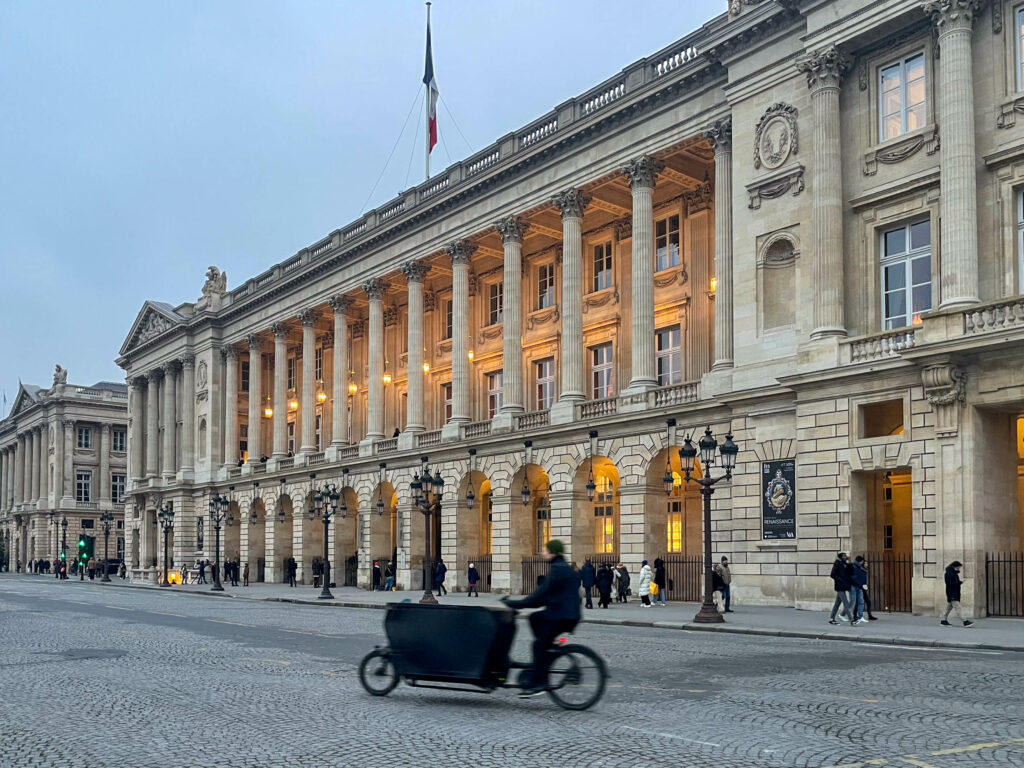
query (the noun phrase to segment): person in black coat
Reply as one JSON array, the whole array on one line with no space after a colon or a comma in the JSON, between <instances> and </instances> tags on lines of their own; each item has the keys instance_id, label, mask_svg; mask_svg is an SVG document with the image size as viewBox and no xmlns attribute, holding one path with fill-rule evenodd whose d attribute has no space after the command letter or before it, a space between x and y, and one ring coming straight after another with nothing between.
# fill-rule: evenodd
<instances>
[{"instance_id":1,"label":"person in black coat","mask_svg":"<svg viewBox=\"0 0 1024 768\"><path fill-rule=\"evenodd\" d=\"M535 639L532 646L533 664L528 686L524 688L520 696L529 696L543 693L547 685L548 650L559 635L573 630L581 618L580 598L579 594L580 578L563 559L564 544L558 539L547 542L545 557L550 564L549 572L533 593L519 600L503 598L504 603L513 608L544 607L530 615L529 620Z\"/></svg>"},{"instance_id":2,"label":"person in black coat","mask_svg":"<svg viewBox=\"0 0 1024 768\"><path fill-rule=\"evenodd\" d=\"M287 558L285 566L289 587L297 587L297 563L293 556Z\"/></svg>"},{"instance_id":3,"label":"person in black coat","mask_svg":"<svg viewBox=\"0 0 1024 768\"><path fill-rule=\"evenodd\" d=\"M656 558L654 562L654 571L653 582L658 586L658 593L652 600L652 604L656 606L660 603L662 607L666 607L666 598L665 594L667 585L666 572L664 561L660 558Z\"/></svg>"},{"instance_id":4,"label":"person in black coat","mask_svg":"<svg viewBox=\"0 0 1024 768\"><path fill-rule=\"evenodd\" d=\"M851 587L851 577L852 565L847 554L843 552L839 552L831 570L830 577L833 581L836 595L830 616L829 623L834 625L838 623L835 618L841 603L843 610L839 617L842 621L849 621L850 607L848 593Z\"/></svg>"},{"instance_id":5,"label":"person in black coat","mask_svg":"<svg viewBox=\"0 0 1024 768\"><path fill-rule=\"evenodd\" d=\"M480 580L480 574L474 563L470 562L468 567L467 578L469 587L467 596L472 596L475 594L479 598L478 584Z\"/></svg>"},{"instance_id":6,"label":"person in black coat","mask_svg":"<svg viewBox=\"0 0 1024 768\"><path fill-rule=\"evenodd\" d=\"M613 575L611 570L606 563L602 563L595 576L595 583L599 596L599 606L606 609L611 601L611 590L613 579Z\"/></svg>"},{"instance_id":7,"label":"person in black coat","mask_svg":"<svg viewBox=\"0 0 1024 768\"><path fill-rule=\"evenodd\" d=\"M447 594L447 590L444 585L447 570L447 566L444 564L443 560L439 558L434 573L435 590L439 596Z\"/></svg>"},{"instance_id":8,"label":"person in black coat","mask_svg":"<svg viewBox=\"0 0 1024 768\"><path fill-rule=\"evenodd\" d=\"M381 587L381 568L379 562L375 561L372 568L372 591L378 591Z\"/></svg>"},{"instance_id":9,"label":"person in black coat","mask_svg":"<svg viewBox=\"0 0 1024 768\"><path fill-rule=\"evenodd\" d=\"M953 561L945 570L944 576L947 605L940 623L945 626L950 626L949 617L953 611L964 627L973 626L973 621L963 619L960 605L962 580L960 578L960 570L963 564L959 561Z\"/></svg>"},{"instance_id":10,"label":"person in black coat","mask_svg":"<svg viewBox=\"0 0 1024 768\"><path fill-rule=\"evenodd\" d=\"M580 574L582 586L585 592L585 607L589 609L593 609L592 596L592 590L595 585L596 570L589 557L585 559L584 564L580 570Z\"/></svg>"}]
</instances>

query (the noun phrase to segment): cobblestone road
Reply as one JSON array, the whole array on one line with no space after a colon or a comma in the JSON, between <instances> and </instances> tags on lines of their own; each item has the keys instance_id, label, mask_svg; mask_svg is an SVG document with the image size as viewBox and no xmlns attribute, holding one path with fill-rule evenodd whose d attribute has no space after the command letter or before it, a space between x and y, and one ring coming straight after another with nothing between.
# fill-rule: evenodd
<instances>
[{"instance_id":1,"label":"cobblestone road","mask_svg":"<svg viewBox=\"0 0 1024 768\"><path fill-rule=\"evenodd\" d=\"M489 696L417 690L402 686L386 699L371 699L360 688L355 669L363 654L383 640L381 611L234 601L8 575L0 578L0 767L41 766L220 768L335 766L698 766L771 768L881 765L956 768L990 765L1024 766L1024 656L1010 653L859 646L829 642L584 625L577 636L608 659L613 677L603 702L587 713L562 712L545 698L520 700L506 690ZM516 653L526 656L527 639L521 630Z\"/></svg>"}]
</instances>

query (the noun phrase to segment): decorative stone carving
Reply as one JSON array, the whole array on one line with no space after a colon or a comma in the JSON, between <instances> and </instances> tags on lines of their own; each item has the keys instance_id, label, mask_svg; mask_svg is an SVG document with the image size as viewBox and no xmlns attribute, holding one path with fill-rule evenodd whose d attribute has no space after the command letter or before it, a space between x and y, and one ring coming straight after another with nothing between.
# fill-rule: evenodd
<instances>
[{"instance_id":1,"label":"decorative stone carving","mask_svg":"<svg viewBox=\"0 0 1024 768\"><path fill-rule=\"evenodd\" d=\"M399 270L405 275L408 282L418 282L422 283L430 269L429 265L421 261L415 260L404 263Z\"/></svg>"},{"instance_id":2,"label":"decorative stone carving","mask_svg":"<svg viewBox=\"0 0 1024 768\"><path fill-rule=\"evenodd\" d=\"M664 169L665 165L663 161L649 156L642 156L635 159L622 169L623 174L627 176L630 187L655 187L657 175Z\"/></svg>"},{"instance_id":3,"label":"decorative stone carving","mask_svg":"<svg viewBox=\"0 0 1024 768\"><path fill-rule=\"evenodd\" d=\"M754 150L754 167L758 169L763 166L767 169L772 170L782 166L792 156L798 153L798 143L797 108L791 105L780 102L770 106L758 121L755 131Z\"/></svg>"},{"instance_id":4,"label":"decorative stone carving","mask_svg":"<svg viewBox=\"0 0 1024 768\"><path fill-rule=\"evenodd\" d=\"M878 163L887 164L895 164L901 162L915 154L923 147L927 155L931 155L938 151L940 147L938 131L935 126L930 126L922 131L901 137L869 150L865 153L863 175L875 175Z\"/></svg>"},{"instance_id":5,"label":"decorative stone carving","mask_svg":"<svg viewBox=\"0 0 1024 768\"><path fill-rule=\"evenodd\" d=\"M562 218L581 218L584 211L591 201L592 197L579 189L573 188L558 194L552 199L552 203L559 208Z\"/></svg>"},{"instance_id":6,"label":"decorative stone carving","mask_svg":"<svg viewBox=\"0 0 1024 768\"><path fill-rule=\"evenodd\" d=\"M238 355L238 351L235 346L228 344L230 345L225 345L220 348L220 352L229 363L237 360Z\"/></svg>"},{"instance_id":7,"label":"decorative stone carving","mask_svg":"<svg viewBox=\"0 0 1024 768\"><path fill-rule=\"evenodd\" d=\"M437 297L436 292L428 291L424 293L424 312L432 312L436 309L437 303Z\"/></svg>"},{"instance_id":8,"label":"decorative stone carving","mask_svg":"<svg viewBox=\"0 0 1024 768\"><path fill-rule=\"evenodd\" d=\"M804 168L800 163L779 169L775 172L752 182L746 185L748 196L748 209L759 209L763 200L777 198L788 192L795 196L804 190Z\"/></svg>"},{"instance_id":9,"label":"decorative stone carving","mask_svg":"<svg viewBox=\"0 0 1024 768\"><path fill-rule=\"evenodd\" d=\"M922 10L932 18L934 24L939 28L952 25L973 27L975 21L980 12L982 4L980 0L928 0L921 5ZM995 5L999 4L1002 0L998 0Z\"/></svg>"},{"instance_id":10,"label":"decorative stone carving","mask_svg":"<svg viewBox=\"0 0 1024 768\"><path fill-rule=\"evenodd\" d=\"M527 330L532 330L536 327L559 319L559 312L557 306L540 311L532 313L528 317L526 326Z\"/></svg>"},{"instance_id":11,"label":"decorative stone carving","mask_svg":"<svg viewBox=\"0 0 1024 768\"><path fill-rule=\"evenodd\" d=\"M923 387L926 397L936 414L936 435L940 437L948 437L956 434L959 426L959 407L964 403L966 394L966 375L957 365L949 363L926 366L921 373Z\"/></svg>"},{"instance_id":12,"label":"decorative stone carving","mask_svg":"<svg viewBox=\"0 0 1024 768\"><path fill-rule=\"evenodd\" d=\"M477 245L465 240L460 240L448 244L444 249L451 259L453 264L469 264L470 260L477 249Z\"/></svg>"},{"instance_id":13,"label":"decorative stone carving","mask_svg":"<svg viewBox=\"0 0 1024 768\"><path fill-rule=\"evenodd\" d=\"M320 313L313 309L307 309L298 313L298 318L302 326L313 326L320 317Z\"/></svg>"},{"instance_id":14,"label":"decorative stone carving","mask_svg":"<svg viewBox=\"0 0 1024 768\"><path fill-rule=\"evenodd\" d=\"M709 209L713 202L713 196L710 182L702 182L695 190L685 193L683 197L687 207L688 214L695 213Z\"/></svg>"},{"instance_id":15,"label":"decorative stone carving","mask_svg":"<svg viewBox=\"0 0 1024 768\"><path fill-rule=\"evenodd\" d=\"M270 330L276 339L281 339L286 338L288 331L287 325L283 322L275 322L270 326Z\"/></svg>"},{"instance_id":16,"label":"decorative stone carving","mask_svg":"<svg viewBox=\"0 0 1024 768\"><path fill-rule=\"evenodd\" d=\"M494 223L494 227L502 236L503 243L522 243L525 233L529 228L530 224L515 216L510 216Z\"/></svg>"},{"instance_id":17,"label":"decorative stone carving","mask_svg":"<svg viewBox=\"0 0 1024 768\"><path fill-rule=\"evenodd\" d=\"M62 367L61 365L57 364L53 375L53 384L55 385L67 383L67 370Z\"/></svg>"},{"instance_id":18,"label":"decorative stone carving","mask_svg":"<svg viewBox=\"0 0 1024 768\"><path fill-rule=\"evenodd\" d=\"M727 152L731 151L732 141L732 120L730 116L716 121L703 133L710 140L716 153L721 152Z\"/></svg>"},{"instance_id":19,"label":"decorative stone carving","mask_svg":"<svg viewBox=\"0 0 1024 768\"><path fill-rule=\"evenodd\" d=\"M667 272L658 273L653 279L654 284L656 288L665 288L677 282L684 284L688 282L688 272L684 269Z\"/></svg>"},{"instance_id":20,"label":"decorative stone carving","mask_svg":"<svg viewBox=\"0 0 1024 768\"><path fill-rule=\"evenodd\" d=\"M226 291L226 281L227 277L226 272L222 272L218 267L210 265L206 273L206 279L202 289L202 298L209 298L215 295L223 295Z\"/></svg>"},{"instance_id":21,"label":"decorative stone carving","mask_svg":"<svg viewBox=\"0 0 1024 768\"><path fill-rule=\"evenodd\" d=\"M745 6L756 6L763 0L729 0L729 4L728 9L730 18L736 18L742 14Z\"/></svg>"},{"instance_id":22,"label":"decorative stone carving","mask_svg":"<svg viewBox=\"0 0 1024 768\"><path fill-rule=\"evenodd\" d=\"M256 352L258 353L262 351L264 344L263 338L257 334L250 334L245 338L251 352Z\"/></svg>"},{"instance_id":23,"label":"decorative stone carving","mask_svg":"<svg viewBox=\"0 0 1024 768\"><path fill-rule=\"evenodd\" d=\"M618 242L632 237L632 216L627 216L613 223L614 239Z\"/></svg>"},{"instance_id":24,"label":"decorative stone carving","mask_svg":"<svg viewBox=\"0 0 1024 768\"><path fill-rule=\"evenodd\" d=\"M141 323L135 337L133 346L143 343L158 336L171 329L172 323L169 319L151 311L145 317Z\"/></svg>"},{"instance_id":25,"label":"decorative stone carving","mask_svg":"<svg viewBox=\"0 0 1024 768\"><path fill-rule=\"evenodd\" d=\"M991 21L993 34L1001 34L1003 29L1003 5L1001 0L997 0L991 4Z\"/></svg>"},{"instance_id":26,"label":"decorative stone carving","mask_svg":"<svg viewBox=\"0 0 1024 768\"><path fill-rule=\"evenodd\" d=\"M390 305L383 310L383 322L385 327L397 326L399 314L398 307L394 305Z\"/></svg>"},{"instance_id":27,"label":"decorative stone carving","mask_svg":"<svg viewBox=\"0 0 1024 768\"><path fill-rule=\"evenodd\" d=\"M353 299L349 297L341 295L330 297L327 303L335 314L339 313L343 314L347 313L353 304Z\"/></svg>"},{"instance_id":28,"label":"decorative stone carving","mask_svg":"<svg viewBox=\"0 0 1024 768\"><path fill-rule=\"evenodd\" d=\"M198 389L205 389L208 381L208 367L205 360L199 363L197 370L196 381L196 385Z\"/></svg>"},{"instance_id":29,"label":"decorative stone carving","mask_svg":"<svg viewBox=\"0 0 1024 768\"><path fill-rule=\"evenodd\" d=\"M585 315L591 307L597 308L602 307L610 303L615 304L619 303L619 295L617 289L604 291L584 297L582 311Z\"/></svg>"},{"instance_id":30,"label":"decorative stone carving","mask_svg":"<svg viewBox=\"0 0 1024 768\"><path fill-rule=\"evenodd\" d=\"M176 362L183 368L188 367L194 367L195 363L195 359L194 355L190 354L185 354L178 358Z\"/></svg>"},{"instance_id":31,"label":"decorative stone carving","mask_svg":"<svg viewBox=\"0 0 1024 768\"><path fill-rule=\"evenodd\" d=\"M838 88L843 77L850 68L852 63L850 56L835 45L831 45L823 49L798 58L796 62L797 69L806 75L809 89L813 91L822 88Z\"/></svg>"},{"instance_id":32,"label":"decorative stone carving","mask_svg":"<svg viewBox=\"0 0 1024 768\"><path fill-rule=\"evenodd\" d=\"M361 286L363 291L367 294L368 299L373 300L382 300L386 292L386 284L378 278L372 278L366 282Z\"/></svg>"},{"instance_id":33,"label":"decorative stone carving","mask_svg":"<svg viewBox=\"0 0 1024 768\"><path fill-rule=\"evenodd\" d=\"M1000 111L996 124L998 129L1010 128L1016 125L1017 113L1024 114L1024 97L1019 97L1001 104Z\"/></svg>"},{"instance_id":34,"label":"decorative stone carving","mask_svg":"<svg viewBox=\"0 0 1024 768\"><path fill-rule=\"evenodd\" d=\"M479 333L480 338L489 341L501 337L503 333L503 325L500 323L496 323L481 330Z\"/></svg>"}]
</instances>

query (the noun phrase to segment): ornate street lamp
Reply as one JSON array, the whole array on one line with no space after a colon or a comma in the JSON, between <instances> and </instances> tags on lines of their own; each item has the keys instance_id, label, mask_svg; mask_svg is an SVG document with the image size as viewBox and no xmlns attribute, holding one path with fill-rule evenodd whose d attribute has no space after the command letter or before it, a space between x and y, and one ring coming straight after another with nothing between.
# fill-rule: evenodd
<instances>
[{"instance_id":1,"label":"ornate street lamp","mask_svg":"<svg viewBox=\"0 0 1024 768\"><path fill-rule=\"evenodd\" d=\"M313 504L308 511L309 520L313 521L317 516L321 519L323 526L323 570L322 575L323 587L318 599L333 599L334 597L329 588L331 568L329 558L328 537L330 522L338 510L338 503L340 496L337 486L333 484L326 484L318 491L314 493ZM316 474L310 474L311 487L316 478Z\"/></svg>"},{"instance_id":2,"label":"ornate street lamp","mask_svg":"<svg viewBox=\"0 0 1024 768\"><path fill-rule=\"evenodd\" d=\"M417 477L414 469L413 480L410 485L413 502L424 516L425 523L424 594L419 603L424 604L437 604L437 599L432 595L431 530L430 518L432 514L441 515L441 498L445 482L436 469L433 478L430 473L428 456L421 456L422 470L421 475Z\"/></svg>"},{"instance_id":3,"label":"ornate street lamp","mask_svg":"<svg viewBox=\"0 0 1024 768\"><path fill-rule=\"evenodd\" d=\"M109 535L114 522L114 517L111 511L104 511L99 518L103 530L105 546L104 551L104 561L102 582L110 582L109 573Z\"/></svg>"},{"instance_id":4,"label":"ornate street lamp","mask_svg":"<svg viewBox=\"0 0 1024 768\"><path fill-rule=\"evenodd\" d=\"M528 467L530 456L530 450L532 447L532 441L524 441L524 462L523 469L524 473L523 484L520 491L521 502L524 507L529 505L531 498L531 490L528 483Z\"/></svg>"},{"instance_id":5,"label":"ornate street lamp","mask_svg":"<svg viewBox=\"0 0 1024 768\"><path fill-rule=\"evenodd\" d=\"M169 567L168 558L168 533L173 529L174 513L173 509L170 504L164 503L160 508L158 514L158 521L163 533L163 561L164 565L163 570L163 579L162 586L169 587L168 572Z\"/></svg>"},{"instance_id":6,"label":"ornate street lamp","mask_svg":"<svg viewBox=\"0 0 1024 768\"><path fill-rule=\"evenodd\" d=\"M474 509L476 496L474 491L472 477L474 469L474 463L476 452L476 448L471 448L469 451L469 464L468 485L465 497L465 502L468 509L472 511Z\"/></svg>"},{"instance_id":7,"label":"ornate street lamp","mask_svg":"<svg viewBox=\"0 0 1024 768\"><path fill-rule=\"evenodd\" d=\"M54 528L55 535L54 548L53 553L56 558L56 553L59 547L59 522L56 518L56 512L52 510L49 514L49 522ZM59 579L59 565L56 569L55 577Z\"/></svg>"},{"instance_id":8,"label":"ornate street lamp","mask_svg":"<svg viewBox=\"0 0 1024 768\"><path fill-rule=\"evenodd\" d=\"M686 438L679 454L686 481L697 482L703 497L703 524L705 571L704 592L704 600L700 610L693 619L697 623L719 623L725 621L716 608L713 601L712 578L711 496L714 490L714 485L721 480L731 480L732 472L735 466L738 448L733 441L731 433L727 434L725 442L719 448L709 426L695 447L690 436ZM716 461L716 448L720 455L722 468L726 473L716 478L711 478L710 471ZM691 476L699 450L703 477L698 478Z\"/></svg>"},{"instance_id":9,"label":"ornate street lamp","mask_svg":"<svg viewBox=\"0 0 1024 768\"><path fill-rule=\"evenodd\" d=\"M234 524L234 515L230 511L230 498L218 494L209 501L210 516L215 530L215 550L214 583L210 591L224 591L220 575L221 571L220 562L220 534L222 523L226 521L229 526Z\"/></svg>"},{"instance_id":10,"label":"ornate street lamp","mask_svg":"<svg viewBox=\"0 0 1024 768\"><path fill-rule=\"evenodd\" d=\"M62 532L61 545L61 559L60 567L65 569L64 577L66 578L66 534L68 526L68 521L65 514L62 517L60 524Z\"/></svg>"}]
</instances>

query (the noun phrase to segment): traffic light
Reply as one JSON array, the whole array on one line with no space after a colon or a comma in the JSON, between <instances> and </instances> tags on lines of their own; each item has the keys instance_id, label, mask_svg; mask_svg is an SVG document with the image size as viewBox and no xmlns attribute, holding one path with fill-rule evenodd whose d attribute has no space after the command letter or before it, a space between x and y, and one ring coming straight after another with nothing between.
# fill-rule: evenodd
<instances>
[{"instance_id":1,"label":"traffic light","mask_svg":"<svg viewBox=\"0 0 1024 768\"><path fill-rule=\"evenodd\" d=\"M66 556L64 552L62 551L59 556L59 557L61 560L65 560L66 558Z\"/></svg>"},{"instance_id":2,"label":"traffic light","mask_svg":"<svg viewBox=\"0 0 1024 768\"><path fill-rule=\"evenodd\" d=\"M78 560L81 565L85 565L88 559L86 548L86 542L84 538L79 538L78 543Z\"/></svg>"}]
</instances>

